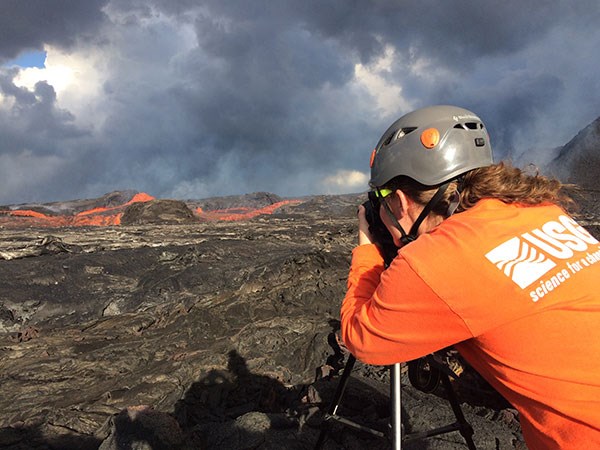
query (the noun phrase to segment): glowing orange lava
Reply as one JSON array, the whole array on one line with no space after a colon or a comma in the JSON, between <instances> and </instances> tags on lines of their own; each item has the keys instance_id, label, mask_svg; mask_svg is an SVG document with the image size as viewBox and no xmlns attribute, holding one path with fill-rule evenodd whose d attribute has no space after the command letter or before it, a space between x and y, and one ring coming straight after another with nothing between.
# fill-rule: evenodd
<instances>
[{"instance_id":1,"label":"glowing orange lava","mask_svg":"<svg viewBox=\"0 0 600 450\"><path fill-rule=\"evenodd\" d=\"M126 207L134 203L146 202L156 199L145 193L138 193L127 203L113 207L102 207L94 208L71 215L49 215L31 210L22 210L0 211L0 226L19 227L25 226L32 227L114 226L121 224L121 218ZM260 208L239 207L217 210L205 211L198 207L195 212L200 221L235 221L248 220L263 214L271 214L283 206L301 204L302 200L285 200Z\"/></svg>"},{"instance_id":2,"label":"glowing orange lava","mask_svg":"<svg viewBox=\"0 0 600 450\"><path fill-rule=\"evenodd\" d=\"M33 227L57 227L80 226L104 226L119 225L125 208L129 205L140 202L147 202L155 198L145 193L137 193L131 200L124 204L109 208L103 207L90 209L70 216L53 216L30 210L0 211L0 217L5 216L17 218L18 222L7 220L0 221L1 225L16 226L23 225Z\"/></svg>"}]
</instances>

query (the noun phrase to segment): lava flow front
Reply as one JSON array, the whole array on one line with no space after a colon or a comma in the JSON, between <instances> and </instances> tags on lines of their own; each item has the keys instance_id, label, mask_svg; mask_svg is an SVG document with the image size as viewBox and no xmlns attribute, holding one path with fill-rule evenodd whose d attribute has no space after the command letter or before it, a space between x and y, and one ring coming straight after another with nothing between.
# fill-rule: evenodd
<instances>
[{"instance_id":1,"label":"lava flow front","mask_svg":"<svg viewBox=\"0 0 600 450\"><path fill-rule=\"evenodd\" d=\"M244 207L221 209L217 210L205 211L200 207L196 209L195 213L198 217L207 221L221 220L222 221L234 221L247 220L265 214L271 214L281 207L291 205L296 205L303 202L300 200L284 200L259 208L252 208Z\"/></svg>"},{"instance_id":2,"label":"lava flow front","mask_svg":"<svg viewBox=\"0 0 600 450\"><path fill-rule=\"evenodd\" d=\"M81 226L109 226L120 225L121 218L126 207L132 204L154 200L155 198L145 193L137 193L129 201L121 205L110 207L98 207L87 210L71 215L52 215L28 209L0 210L0 223L4 226L56 227Z\"/></svg>"},{"instance_id":3,"label":"lava flow front","mask_svg":"<svg viewBox=\"0 0 600 450\"><path fill-rule=\"evenodd\" d=\"M0 209L0 226L13 227L67 227L90 226L116 226L121 225L121 220L127 207L136 203L143 203L158 200L145 193L137 193L131 196L130 200L125 202L125 198L119 197L118 202L114 200L115 195L108 194L100 201L90 201L85 201L85 210L80 203L76 209L71 208L68 214L56 212L65 210L65 205L24 205L7 209ZM192 212L199 222L216 221L238 221L251 219L260 215L271 214L283 206L296 205L303 202L300 200L281 200L265 206L248 207L242 206L231 208L205 210L199 206ZM96 206L94 205L116 204L116 206Z\"/></svg>"}]
</instances>

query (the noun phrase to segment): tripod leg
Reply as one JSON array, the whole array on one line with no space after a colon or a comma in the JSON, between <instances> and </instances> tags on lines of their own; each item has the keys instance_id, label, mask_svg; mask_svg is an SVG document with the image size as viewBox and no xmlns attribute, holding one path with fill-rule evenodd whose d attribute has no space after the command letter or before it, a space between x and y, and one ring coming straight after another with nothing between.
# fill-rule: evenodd
<instances>
[{"instance_id":1,"label":"tripod leg","mask_svg":"<svg viewBox=\"0 0 600 450\"><path fill-rule=\"evenodd\" d=\"M465 418L449 378L446 374L443 374L441 378L451 406L459 425L459 431L465 440L469 449L470 450L477 450L472 437L475 431Z\"/></svg>"},{"instance_id":2,"label":"tripod leg","mask_svg":"<svg viewBox=\"0 0 600 450\"><path fill-rule=\"evenodd\" d=\"M330 406L324 418L321 431L316 445L315 446L315 450L321 449L329 432L329 421L331 417L335 415L340 404L348 381L356 361L356 358L350 354L347 361Z\"/></svg>"},{"instance_id":3,"label":"tripod leg","mask_svg":"<svg viewBox=\"0 0 600 450\"><path fill-rule=\"evenodd\" d=\"M392 437L392 450L401 450L402 435L401 430L401 380L400 382L401 374L401 367L400 363L397 363L392 366L391 373L391 392L392 408L391 415Z\"/></svg>"}]
</instances>

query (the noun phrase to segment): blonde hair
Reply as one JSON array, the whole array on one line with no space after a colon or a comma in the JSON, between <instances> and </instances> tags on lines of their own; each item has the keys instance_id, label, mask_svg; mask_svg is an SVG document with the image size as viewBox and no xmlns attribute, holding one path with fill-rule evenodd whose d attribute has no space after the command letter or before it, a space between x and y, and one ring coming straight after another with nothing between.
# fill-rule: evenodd
<instances>
[{"instance_id":1,"label":"blonde hair","mask_svg":"<svg viewBox=\"0 0 600 450\"><path fill-rule=\"evenodd\" d=\"M497 164L471 170L456 180L451 181L443 197L431 212L446 217L448 209L453 201L459 200L458 211L463 211L473 207L476 203L485 198L494 198L508 204L516 203L529 206L551 203L558 204L566 210L574 210L576 206L574 201L565 189L575 190L575 186L562 184L559 180L541 175L537 172L529 173L513 166L507 162L501 162ZM406 176L400 176L391 180L385 187L392 190L400 189L414 201L419 204L426 205L433 196L439 186L426 186Z\"/></svg>"}]
</instances>

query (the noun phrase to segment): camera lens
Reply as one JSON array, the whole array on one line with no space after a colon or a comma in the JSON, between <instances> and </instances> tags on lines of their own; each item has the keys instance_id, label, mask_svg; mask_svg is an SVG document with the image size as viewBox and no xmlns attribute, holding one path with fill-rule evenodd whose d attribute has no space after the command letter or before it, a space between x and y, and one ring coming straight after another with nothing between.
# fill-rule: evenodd
<instances>
[{"instance_id":1,"label":"camera lens","mask_svg":"<svg viewBox=\"0 0 600 450\"><path fill-rule=\"evenodd\" d=\"M378 197L377 196L375 191L369 191L368 194L368 198L374 211L378 212L380 206L380 202Z\"/></svg>"}]
</instances>

